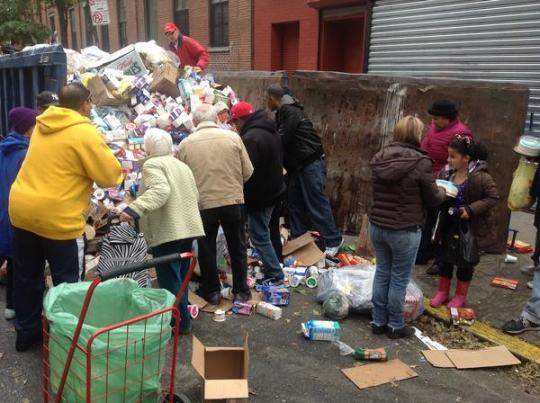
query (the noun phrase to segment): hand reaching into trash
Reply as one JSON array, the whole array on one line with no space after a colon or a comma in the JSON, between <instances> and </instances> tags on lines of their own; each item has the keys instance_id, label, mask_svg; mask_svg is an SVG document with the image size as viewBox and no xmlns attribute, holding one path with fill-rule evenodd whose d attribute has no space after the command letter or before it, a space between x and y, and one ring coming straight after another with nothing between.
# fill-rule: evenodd
<instances>
[{"instance_id":1,"label":"hand reaching into trash","mask_svg":"<svg viewBox=\"0 0 540 403\"><path fill-rule=\"evenodd\" d=\"M195 66L194 68L193 66L193 71L198 74L203 70L199 67L197 66Z\"/></svg>"}]
</instances>

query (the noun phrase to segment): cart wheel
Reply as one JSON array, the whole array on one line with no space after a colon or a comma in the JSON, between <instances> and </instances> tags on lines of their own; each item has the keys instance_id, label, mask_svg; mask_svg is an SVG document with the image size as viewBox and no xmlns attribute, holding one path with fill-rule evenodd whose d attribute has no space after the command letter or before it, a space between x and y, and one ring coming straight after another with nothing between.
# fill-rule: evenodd
<instances>
[{"instance_id":1,"label":"cart wheel","mask_svg":"<svg viewBox=\"0 0 540 403\"><path fill-rule=\"evenodd\" d=\"M191 403L191 401L188 397L183 394L178 394L180 395L175 394L173 397L173 403ZM163 400L163 403L169 403L169 396L165 396L167 397Z\"/></svg>"}]
</instances>

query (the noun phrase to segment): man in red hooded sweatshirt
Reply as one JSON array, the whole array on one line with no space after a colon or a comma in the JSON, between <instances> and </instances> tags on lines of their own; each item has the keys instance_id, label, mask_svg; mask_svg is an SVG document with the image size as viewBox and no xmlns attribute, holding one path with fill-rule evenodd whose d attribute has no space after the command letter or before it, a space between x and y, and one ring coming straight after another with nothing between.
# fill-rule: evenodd
<instances>
[{"instance_id":1,"label":"man in red hooded sweatshirt","mask_svg":"<svg viewBox=\"0 0 540 403\"><path fill-rule=\"evenodd\" d=\"M449 100L436 100L428 111L432 118L432 124L428 130L421 144L421 148L428 153L433 162L433 175L436 179L444 167L446 166L448 157L448 147L452 140L458 135L473 138L470 129L461 122L458 117L458 111L455 103ZM437 211L429 211L424 229L422 234L422 238L417 257L416 264L427 264L430 259L435 255L435 262L428 268L426 273L432 275L437 275L439 272L439 260L437 257L437 252L431 243L432 231L437 218Z\"/></svg>"},{"instance_id":2,"label":"man in red hooded sweatshirt","mask_svg":"<svg viewBox=\"0 0 540 403\"><path fill-rule=\"evenodd\" d=\"M205 70L208 66L209 56L207 50L198 42L192 38L182 34L177 26L174 23L170 22L164 25L164 30L165 34L170 41L169 48L180 58L180 67L191 66L197 71Z\"/></svg>"}]
</instances>

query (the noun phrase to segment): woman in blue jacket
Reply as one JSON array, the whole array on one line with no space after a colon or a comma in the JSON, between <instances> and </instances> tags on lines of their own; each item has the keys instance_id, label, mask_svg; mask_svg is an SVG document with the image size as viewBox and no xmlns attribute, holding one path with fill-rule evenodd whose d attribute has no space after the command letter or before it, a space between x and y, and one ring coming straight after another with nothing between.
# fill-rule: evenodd
<instances>
[{"instance_id":1,"label":"woman in blue jacket","mask_svg":"<svg viewBox=\"0 0 540 403\"><path fill-rule=\"evenodd\" d=\"M7 262L7 281L6 300L5 319L15 319L15 312L13 308L12 292L13 282L12 268L11 225L8 213L9 197L10 188L15 180L21 166L26 155L29 144L29 139L36 123L36 118L39 112L33 109L22 107L15 107L9 113L9 119L12 130L4 140L0 142L0 258L2 262Z\"/></svg>"}]
</instances>

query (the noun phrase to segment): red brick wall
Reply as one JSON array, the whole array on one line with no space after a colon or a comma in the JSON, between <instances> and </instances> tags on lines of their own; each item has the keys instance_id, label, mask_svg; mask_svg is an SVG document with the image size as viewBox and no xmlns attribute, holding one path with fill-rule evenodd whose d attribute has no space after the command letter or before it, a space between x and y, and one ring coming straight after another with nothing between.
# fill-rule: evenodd
<instances>
[{"instance_id":1,"label":"red brick wall","mask_svg":"<svg viewBox=\"0 0 540 403\"><path fill-rule=\"evenodd\" d=\"M307 5L306 0L255 0L254 21L254 53L253 57L255 70L271 70L272 66L272 24L299 21L300 27L298 65L298 69L314 70L318 69L319 20L319 12Z\"/></svg>"}]
</instances>

